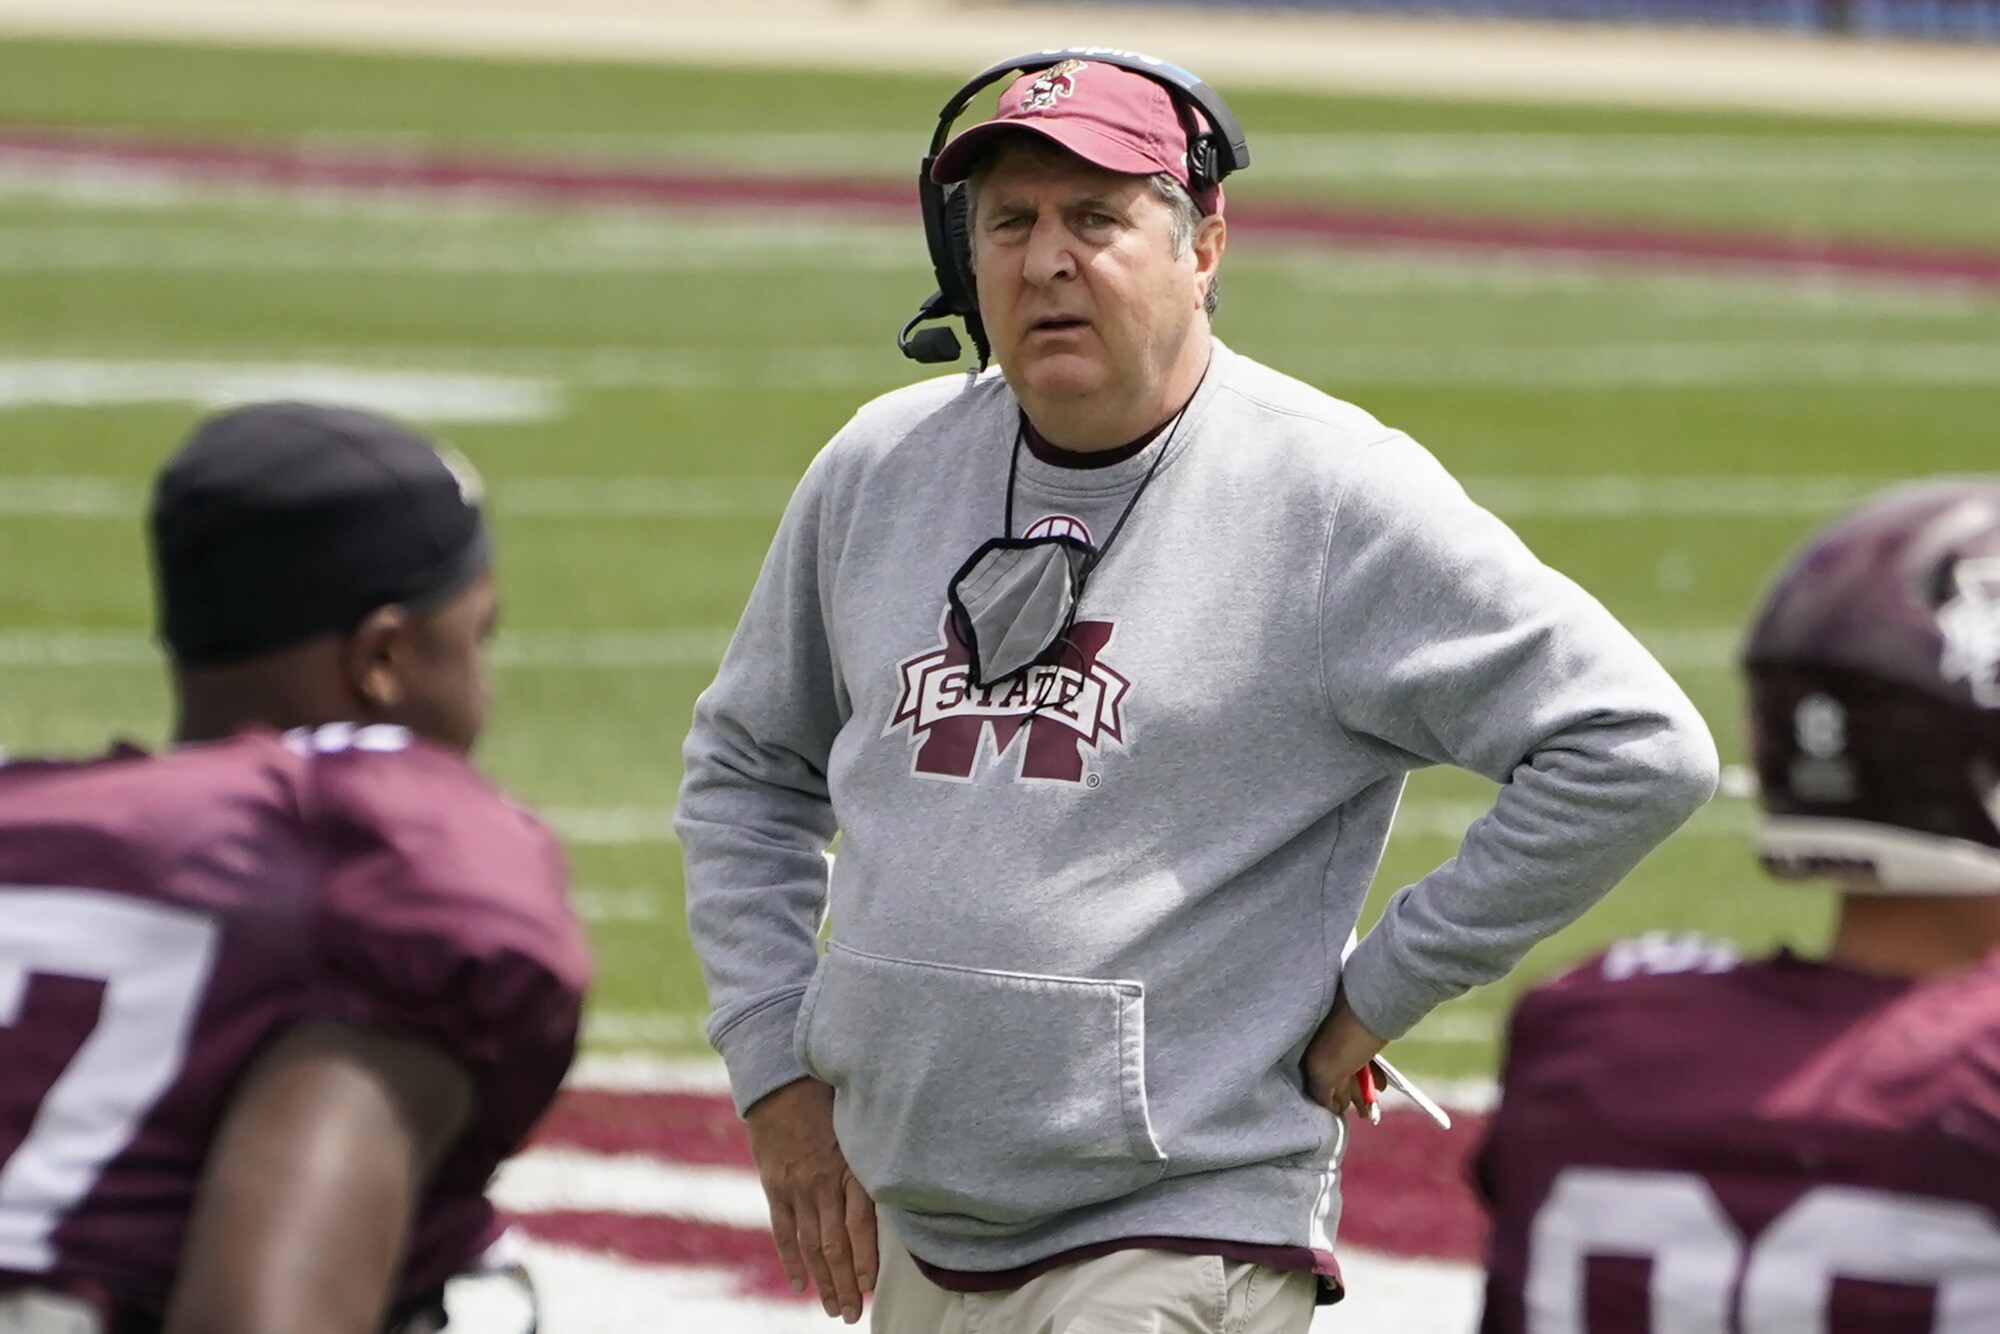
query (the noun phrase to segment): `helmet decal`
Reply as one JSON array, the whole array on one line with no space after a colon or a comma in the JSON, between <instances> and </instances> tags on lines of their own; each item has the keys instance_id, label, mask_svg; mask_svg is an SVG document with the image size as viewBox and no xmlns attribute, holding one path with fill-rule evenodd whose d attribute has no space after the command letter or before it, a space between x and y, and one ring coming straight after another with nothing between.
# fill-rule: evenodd
<instances>
[{"instance_id":1,"label":"helmet decal","mask_svg":"<svg viewBox=\"0 0 2000 1334\"><path fill-rule=\"evenodd\" d=\"M1954 596L1939 609L1938 620L1945 644L1939 671L1946 681L1965 681L1975 702L1983 708L2000 708L2000 557L1983 557L1960 560L1953 570Z\"/></svg>"}]
</instances>

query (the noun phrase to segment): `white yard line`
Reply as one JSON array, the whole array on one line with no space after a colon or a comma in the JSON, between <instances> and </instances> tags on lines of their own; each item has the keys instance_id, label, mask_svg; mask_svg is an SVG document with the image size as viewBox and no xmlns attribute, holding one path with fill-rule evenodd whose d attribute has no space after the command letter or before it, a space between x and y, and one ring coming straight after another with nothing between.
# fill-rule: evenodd
<instances>
[{"instance_id":1,"label":"white yard line","mask_svg":"<svg viewBox=\"0 0 2000 1334\"><path fill-rule=\"evenodd\" d=\"M811 1302L744 1296L738 1277L719 1269L645 1264L529 1239L526 1245L548 1334L639 1334L656 1329L667 1312L674 1327L726 1330L733 1334L808 1334L833 1327ZM584 1210L671 1217L760 1231L768 1227L768 1208L754 1172L743 1168L685 1166L646 1154L605 1155L565 1149L532 1149L501 1168L492 1191L501 1207L528 1217L544 1211ZM1392 1329L1401 1334L1463 1334L1477 1318L1481 1279L1476 1266L1395 1256L1345 1245L1339 1251L1350 1292L1344 1304L1321 1312L1313 1324L1319 1334L1362 1328ZM496 1296L468 1284L453 1294L452 1316L478 1329L479 1300ZM1482 1110L1493 1105L1491 1085L1432 1084L1453 1109L1474 1110L1453 1094L1470 1092ZM696 1063L720 1076L720 1062L651 1062L659 1070L684 1069ZM582 1076L597 1058L585 1058L571 1084L597 1088ZM680 1085L664 1082L629 1086L682 1091ZM642 1060L625 1058L627 1069L641 1068Z\"/></svg>"},{"instance_id":2,"label":"white yard line","mask_svg":"<svg viewBox=\"0 0 2000 1334\"><path fill-rule=\"evenodd\" d=\"M509 517L606 519L616 517L655 518L777 518L794 489L794 481L780 478L731 477L719 478L607 477L603 478L529 478L493 481L489 487L496 513Z\"/></svg>"},{"instance_id":3,"label":"white yard line","mask_svg":"<svg viewBox=\"0 0 2000 1334\"><path fill-rule=\"evenodd\" d=\"M188 184L182 203L250 207L261 213L290 201L301 225L330 210L368 219L390 237L303 226L275 236L238 227L80 225L71 215L44 223L0 222L0 273L312 273L571 276L838 268L855 272L919 274L922 255L907 224L770 223L746 213L723 224L697 211L638 216L610 204L564 220L489 205L469 213L454 200L415 196L401 205L371 196L346 201L328 194ZM1976 284L1846 269L1772 269L1749 262L1718 272L1721 262L1641 263L1585 251L1528 254L1481 246L1369 250L1305 245L1244 228L1232 249L1231 272L1278 275L1317 291L1359 294L1494 292L1512 295L1574 294L1597 297L1612 289L1628 300L1712 311L1758 308L1887 312L1963 318L1995 308L1994 293ZM0 147L0 191L64 197L69 170L15 165ZM76 203L114 203L118 169L95 169ZM132 201L157 213L162 185L136 166ZM531 215L546 224L530 230L520 224ZM2000 151L1989 170L2000 177Z\"/></svg>"},{"instance_id":4,"label":"white yard line","mask_svg":"<svg viewBox=\"0 0 2000 1334\"><path fill-rule=\"evenodd\" d=\"M667 1215L745 1228L761 1228L769 1225L769 1211L756 1175L749 1169L675 1164L644 1154L599 1154L575 1149L535 1148L503 1165L490 1192L496 1204L505 1209L524 1212L578 1210Z\"/></svg>"},{"instance_id":5,"label":"white yard line","mask_svg":"<svg viewBox=\"0 0 2000 1334\"><path fill-rule=\"evenodd\" d=\"M285 395L332 398L413 416L482 420L547 417L558 411L555 385L601 389L773 389L886 387L915 378L885 341L879 346L561 350L496 353L440 348L422 349L418 356L492 369L484 374L448 371L402 372L351 365L9 358L0 362L0 408L45 405L84 407L133 402L219 403ZM1833 385L1980 387L2000 386L2000 344L1971 341L1835 342L1707 342L1559 344L1437 344L1296 347L1284 358L1286 371L1341 392L1344 386L1419 385L1448 389L1490 386L1668 390ZM357 362L391 359L391 351L354 349ZM509 382L508 373L535 374L540 380Z\"/></svg>"},{"instance_id":6,"label":"white yard line","mask_svg":"<svg viewBox=\"0 0 2000 1334\"><path fill-rule=\"evenodd\" d=\"M593 1009L586 1014L582 1037L586 1042L624 1048L686 1047L705 1043L705 1031L702 1019L696 1016L661 1012L639 1012Z\"/></svg>"},{"instance_id":7,"label":"white yard line","mask_svg":"<svg viewBox=\"0 0 2000 1334\"><path fill-rule=\"evenodd\" d=\"M670 1059L641 1054L619 1053L581 1056L565 1082L572 1087L608 1091L725 1094L730 1090L726 1069L720 1059L709 1057ZM1418 1080L1420 1087L1449 1109L1476 1113L1490 1110L1497 1102L1497 1089L1492 1080ZM1392 1090L1384 1096L1396 1104L1406 1100Z\"/></svg>"},{"instance_id":8,"label":"white yard line","mask_svg":"<svg viewBox=\"0 0 2000 1334\"><path fill-rule=\"evenodd\" d=\"M1357 348L1321 347L1294 350L1286 359L1287 371L1338 391L1343 385L1431 385L1443 388L1486 386L1658 389L1833 385L1988 386L2000 384L2000 343L1623 343L1608 341L1593 345L1437 345Z\"/></svg>"},{"instance_id":9,"label":"white yard line","mask_svg":"<svg viewBox=\"0 0 2000 1334\"><path fill-rule=\"evenodd\" d=\"M571 1086L616 1092L663 1092L720 1094L729 1092L728 1074L722 1062L714 1057L675 1060L635 1054L588 1054L578 1059L565 1082Z\"/></svg>"},{"instance_id":10,"label":"white yard line","mask_svg":"<svg viewBox=\"0 0 2000 1334\"><path fill-rule=\"evenodd\" d=\"M508 519L603 519L619 517L657 519L776 518L794 488L792 480L751 478L575 477L488 480L488 498L496 513ZM0 477L0 516L135 521L144 511L147 491L144 483L124 478L55 475Z\"/></svg>"},{"instance_id":11,"label":"white yard line","mask_svg":"<svg viewBox=\"0 0 2000 1334\"><path fill-rule=\"evenodd\" d=\"M569 275L814 270L832 263L846 272L921 272L921 256L907 230L863 242L843 237L815 236L796 244L641 246L617 247L580 243L563 236L469 240L440 237L417 243L380 244L381 238L354 240L323 236L259 238L226 232L205 235L153 237L125 231L6 234L20 229L0 229L0 272L61 273L344 273L390 275Z\"/></svg>"},{"instance_id":12,"label":"white yard line","mask_svg":"<svg viewBox=\"0 0 2000 1334\"><path fill-rule=\"evenodd\" d=\"M1475 1265L1403 1258L1352 1246L1335 1246L1349 1294L1339 1305L1319 1309L1312 1323L1313 1334L1360 1334L1364 1331L1400 1334L1466 1334L1478 1324L1483 1294L1483 1272Z\"/></svg>"},{"instance_id":13,"label":"white yard line","mask_svg":"<svg viewBox=\"0 0 2000 1334\"><path fill-rule=\"evenodd\" d=\"M1767 476L1688 475L1652 477L1628 474L1572 477L1470 477L1462 480L1468 492L1485 506L1508 518L1622 519L1661 518L1810 517L1828 515L1899 479L1833 475Z\"/></svg>"},{"instance_id":14,"label":"white yard line","mask_svg":"<svg viewBox=\"0 0 2000 1334\"><path fill-rule=\"evenodd\" d=\"M499 668L530 670L587 670L666 669L713 666L719 662L733 629L729 627L694 627L656 630L610 630L598 632L542 632L507 630L496 640L487 659ZM0 667L55 667L62 668L158 666L162 655L149 636L140 632L61 629L48 631L0 631Z\"/></svg>"},{"instance_id":15,"label":"white yard line","mask_svg":"<svg viewBox=\"0 0 2000 1334\"><path fill-rule=\"evenodd\" d=\"M599 808L549 807L538 812L567 842L580 846L670 845L677 842L668 810L648 807L609 807ZM1490 801L1429 799L1405 800L1398 812L1391 836L1398 841L1416 838L1458 840L1490 807ZM1747 832L1746 815L1732 806L1711 806L1698 813L1683 830L1685 836L1727 838L1741 837Z\"/></svg>"},{"instance_id":16,"label":"white yard line","mask_svg":"<svg viewBox=\"0 0 2000 1334\"><path fill-rule=\"evenodd\" d=\"M671 811L665 808L643 807L545 807L536 812L569 843L586 846L615 846L649 844L672 844L677 842L671 823Z\"/></svg>"},{"instance_id":17,"label":"white yard line","mask_svg":"<svg viewBox=\"0 0 2000 1334\"><path fill-rule=\"evenodd\" d=\"M1839 475L1753 476L1609 474L1589 476L1467 476L1460 480L1474 499L1508 519L1624 520L1650 518L1798 519L1827 516L1900 478ZM781 478L683 478L652 476L489 478L488 491L493 510L505 519L776 519L790 495L794 482ZM123 478L75 475L0 476L0 516L136 521L143 512L146 490L141 482Z\"/></svg>"},{"instance_id":18,"label":"white yard line","mask_svg":"<svg viewBox=\"0 0 2000 1334\"><path fill-rule=\"evenodd\" d=\"M1368 251L1259 242L1253 235L1228 258L1231 271L1278 275L1298 289L1352 296L1488 293L1508 297L1569 297L1601 303L1610 294L1629 309L1642 305L1658 306L1678 319L1746 311L1787 316L1797 313L1894 314L1907 318L1963 320L1990 312L2000 305L1993 293L1976 285L1942 280L1918 284L1891 274L1873 275L1853 270L1784 271L1754 267L1636 266L1585 253L1498 251L1448 248Z\"/></svg>"},{"instance_id":19,"label":"white yard line","mask_svg":"<svg viewBox=\"0 0 2000 1334\"><path fill-rule=\"evenodd\" d=\"M0 360L0 411L30 407L90 407L133 404L184 403L210 408L270 399L324 400L432 422L534 422L556 416L561 408L560 390L548 381L437 371L400 371L307 363L275 364L193 361L40 360Z\"/></svg>"},{"instance_id":20,"label":"white yard line","mask_svg":"<svg viewBox=\"0 0 2000 1334\"><path fill-rule=\"evenodd\" d=\"M810 1298L791 1301L743 1295L738 1278L724 1270L646 1265L599 1253L527 1239L524 1249L535 1280L545 1334L650 1334L663 1328L716 1331L720 1334L821 1334L844 1327L828 1319ZM1313 1322L1314 1334L1342 1334L1346 1331L1384 1330L1402 1334L1464 1334L1477 1323L1483 1279L1477 1266L1399 1257L1357 1247L1340 1246L1340 1261L1350 1292L1340 1305L1320 1309ZM480 1324L479 1290L470 1287L446 1297L453 1321L472 1330L515 1327ZM501 1319L514 1315L512 1306L501 1306Z\"/></svg>"},{"instance_id":21,"label":"white yard line","mask_svg":"<svg viewBox=\"0 0 2000 1334\"><path fill-rule=\"evenodd\" d=\"M814 1300L803 1298L791 1301L745 1295L739 1278L727 1270L685 1266L648 1265L597 1252L542 1243L531 1238L524 1244L540 1307L542 1334L658 1334L662 1331L703 1331L715 1334L825 1334L846 1328L827 1318ZM448 1291L446 1300L452 1328L474 1334L513 1334L521 1328L518 1315L504 1294L492 1298L469 1284L461 1292ZM490 1314L479 1305L483 1298L499 1308Z\"/></svg>"},{"instance_id":22,"label":"white yard line","mask_svg":"<svg viewBox=\"0 0 2000 1334\"><path fill-rule=\"evenodd\" d=\"M665 914L658 889L616 889L588 886L571 886L568 897L578 916L590 923L648 923L660 921Z\"/></svg>"}]
</instances>

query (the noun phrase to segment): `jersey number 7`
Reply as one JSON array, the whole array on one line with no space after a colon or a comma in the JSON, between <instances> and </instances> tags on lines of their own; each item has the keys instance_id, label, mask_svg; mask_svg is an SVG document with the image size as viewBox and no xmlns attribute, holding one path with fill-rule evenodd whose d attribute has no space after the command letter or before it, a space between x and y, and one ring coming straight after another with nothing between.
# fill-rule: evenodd
<instances>
[{"instance_id":1,"label":"jersey number 7","mask_svg":"<svg viewBox=\"0 0 2000 1334\"><path fill-rule=\"evenodd\" d=\"M214 922L202 914L89 889L0 887L0 1028L17 1024L33 978L43 975L99 980L105 984L98 1020L42 1100L18 1145L0 1166L0 1271L43 1273L55 1264L53 1234L63 1218L88 1196L107 1163L130 1143L140 1124L180 1071L197 1010L212 970L219 932Z\"/></svg>"}]
</instances>

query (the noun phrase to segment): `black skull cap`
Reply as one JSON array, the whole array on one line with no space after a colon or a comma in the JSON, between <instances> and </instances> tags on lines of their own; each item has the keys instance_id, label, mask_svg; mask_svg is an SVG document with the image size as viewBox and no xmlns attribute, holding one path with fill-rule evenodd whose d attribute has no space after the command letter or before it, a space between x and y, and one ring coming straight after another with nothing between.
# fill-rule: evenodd
<instances>
[{"instance_id":1,"label":"black skull cap","mask_svg":"<svg viewBox=\"0 0 2000 1334\"><path fill-rule=\"evenodd\" d=\"M475 474L403 425L361 410L299 402L269 402L227 410L200 423L156 479L149 518L161 640L175 660L191 667L241 661L297 645L320 635L346 633L373 609L396 603L422 611L447 601L470 584L491 560Z\"/></svg>"}]
</instances>

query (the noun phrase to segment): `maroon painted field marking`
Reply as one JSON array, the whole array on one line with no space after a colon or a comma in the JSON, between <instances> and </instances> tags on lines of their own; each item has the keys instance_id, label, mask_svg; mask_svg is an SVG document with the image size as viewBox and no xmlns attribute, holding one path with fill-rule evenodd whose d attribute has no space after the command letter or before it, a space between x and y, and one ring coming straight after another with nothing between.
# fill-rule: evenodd
<instances>
[{"instance_id":1,"label":"maroon painted field marking","mask_svg":"<svg viewBox=\"0 0 2000 1334\"><path fill-rule=\"evenodd\" d=\"M789 1289L770 1234L764 1229L747 1229L666 1216L625 1213L564 1210L516 1214L511 1219L532 1237L546 1243L606 1254L641 1264L712 1268L730 1272L747 1293L797 1299Z\"/></svg>"},{"instance_id":2,"label":"maroon painted field marking","mask_svg":"<svg viewBox=\"0 0 2000 1334\"><path fill-rule=\"evenodd\" d=\"M0 165L53 172L90 168L148 173L184 181L300 189L466 193L560 205L624 205L845 214L915 219L914 185L866 178L795 175L730 175L686 167L604 164L475 154L324 149L277 143L190 141L88 131L14 129L0 133ZM2000 292L2000 251L1723 231L1703 232L1559 219L1535 220L1360 209L1327 204L1246 201L1230 209L1231 224L1245 236L1307 244L1414 248L1569 257L1640 268L1724 267L1806 275L1836 273L1917 282L1940 282Z\"/></svg>"},{"instance_id":3,"label":"maroon painted field marking","mask_svg":"<svg viewBox=\"0 0 2000 1334\"><path fill-rule=\"evenodd\" d=\"M1483 1253L1485 1222L1468 1182L1467 1165L1484 1132L1485 1116L1460 1113L1451 1132L1443 1131L1411 1107L1387 1107L1381 1127L1354 1124L1343 1172L1343 1208L1338 1242L1399 1256L1477 1263ZM608 1154L637 1153L687 1165L752 1167L746 1134L727 1096L710 1094L622 1092L577 1089L565 1091L534 1137L536 1146L573 1148ZM629 1245L722 1245L721 1234L743 1231L669 1217L666 1228L698 1231L701 1236L683 1243L650 1231ZM606 1235L617 1234L616 1218L645 1223L650 1230L658 1216L627 1214L591 1215ZM526 1215L530 1231L542 1236L549 1214ZM612 1245L568 1239L565 1243L629 1253ZM770 1249L761 1230L743 1233ZM664 1258L633 1254L634 1259Z\"/></svg>"},{"instance_id":4,"label":"maroon painted field marking","mask_svg":"<svg viewBox=\"0 0 2000 1334\"><path fill-rule=\"evenodd\" d=\"M566 1089L533 1135L537 1146L575 1148L603 1154L643 1153L677 1163L749 1167L754 1165L744 1127L728 1097L710 1094L619 1092L588 1089Z\"/></svg>"},{"instance_id":5,"label":"maroon painted field marking","mask_svg":"<svg viewBox=\"0 0 2000 1334\"><path fill-rule=\"evenodd\" d=\"M1385 1107L1382 1125L1350 1124L1349 1147L1342 1168L1342 1208L1336 1247L1351 1245L1399 1256L1476 1263L1483 1259L1487 1223L1469 1182L1469 1161L1485 1134L1486 1115L1453 1112L1454 1128L1445 1132L1413 1107Z\"/></svg>"}]
</instances>

